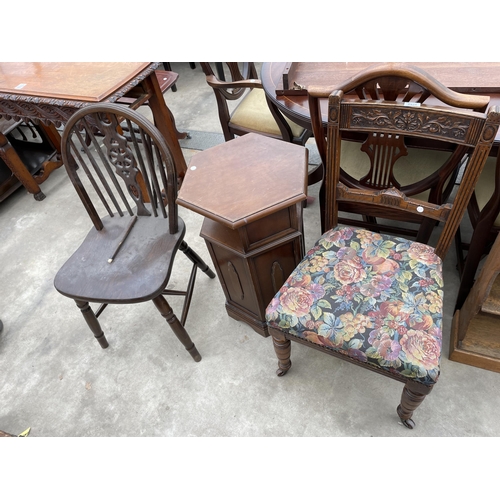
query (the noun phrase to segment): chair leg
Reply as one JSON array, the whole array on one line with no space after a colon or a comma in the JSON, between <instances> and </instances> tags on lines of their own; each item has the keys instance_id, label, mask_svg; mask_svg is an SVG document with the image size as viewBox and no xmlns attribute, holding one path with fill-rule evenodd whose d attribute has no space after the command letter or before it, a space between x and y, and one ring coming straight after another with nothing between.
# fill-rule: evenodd
<instances>
[{"instance_id":1,"label":"chair leg","mask_svg":"<svg viewBox=\"0 0 500 500\"><path fill-rule=\"evenodd\" d=\"M427 394L422 394L410 389L407 383L403 389L401 400L401 404L397 408L397 412L403 424L408 428L412 429L415 427L415 423L411 418L414 411L418 408L425 398ZM429 393L432 387L428 389Z\"/></svg>"},{"instance_id":2,"label":"chair leg","mask_svg":"<svg viewBox=\"0 0 500 500\"><path fill-rule=\"evenodd\" d=\"M153 299L153 302L161 314L166 320L175 334L195 361L198 362L201 360L201 356L189 336L187 332L173 312L171 307L163 296L160 295Z\"/></svg>"},{"instance_id":3,"label":"chair leg","mask_svg":"<svg viewBox=\"0 0 500 500\"><path fill-rule=\"evenodd\" d=\"M179 248L194 264L196 264L199 269L212 279L215 278L215 274L209 267L201 258L198 254L191 249L185 241L183 241Z\"/></svg>"},{"instance_id":4,"label":"chair leg","mask_svg":"<svg viewBox=\"0 0 500 500\"><path fill-rule=\"evenodd\" d=\"M280 377L285 375L291 366L290 353L291 355L291 341L283 337L275 336L274 332L270 331L272 337L274 349L278 359L278 369L275 373Z\"/></svg>"},{"instance_id":5,"label":"chair leg","mask_svg":"<svg viewBox=\"0 0 500 500\"><path fill-rule=\"evenodd\" d=\"M87 302L75 300L76 304L82 313L85 320L93 333L95 338L103 349L107 348L109 345L107 340L101 328L98 320L89 303Z\"/></svg>"}]
</instances>

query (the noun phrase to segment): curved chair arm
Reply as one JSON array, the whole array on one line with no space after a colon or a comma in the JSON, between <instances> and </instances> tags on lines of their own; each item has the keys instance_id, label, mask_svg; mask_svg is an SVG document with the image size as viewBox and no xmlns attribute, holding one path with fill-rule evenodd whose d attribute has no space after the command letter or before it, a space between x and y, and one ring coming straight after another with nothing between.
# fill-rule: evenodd
<instances>
[{"instance_id":1,"label":"curved chair arm","mask_svg":"<svg viewBox=\"0 0 500 500\"><path fill-rule=\"evenodd\" d=\"M206 77L207 82L211 87L220 91L227 99L231 100L238 99L241 95L243 90L247 88L263 88L261 80L254 79L246 80L242 80L231 82L222 82L215 77L216 76L211 75ZM240 89L239 93L238 91L231 93L228 89Z\"/></svg>"}]
</instances>

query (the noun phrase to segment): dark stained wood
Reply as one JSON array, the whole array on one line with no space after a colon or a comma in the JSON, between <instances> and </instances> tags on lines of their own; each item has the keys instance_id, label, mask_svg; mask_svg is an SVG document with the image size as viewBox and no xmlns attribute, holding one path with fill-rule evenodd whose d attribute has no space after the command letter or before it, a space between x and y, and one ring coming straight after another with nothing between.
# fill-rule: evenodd
<instances>
[{"instance_id":1,"label":"dark stained wood","mask_svg":"<svg viewBox=\"0 0 500 500\"><path fill-rule=\"evenodd\" d=\"M437 99L449 109L457 111L466 110L484 111L489 101L487 96L472 96L451 91L426 72L417 67L391 63L369 67L353 77L339 89L343 91L346 109L342 111L343 120L339 125L344 140L343 145L351 150L357 147L369 166L369 170L361 177L357 175L358 167L355 160L346 159L341 155L341 182L350 188L379 191L395 188L407 196L422 199L424 193L427 201L436 205L442 205L451 194L459 169L467 155L469 146L477 141L480 121L471 114L456 113L449 124L444 122L448 118L431 105ZM343 216L340 222L350 225L359 225L375 230L395 233L413 237L424 244L428 242L435 224L423 215L424 205L416 201L415 209L402 214L380 203L358 204L350 197L346 197L340 207L341 212L363 214L363 221L349 216ZM322 163L326 163L327 142L321 107L322 101L328 94L328 87L311 87L308 96L312 128ZM432 140L434 148L450 152L443 158L437 155L435 160L420 149L410 149L407 145L415 138L427 142ZM421 158L424 153L426 165L425 175L417 182L406 180L413 177L407 172L412 168L423 167ZM416 228L396 226L380 222L377 218L401 220L417 224ZM357 133L361 141L346 142L345 138ZM416 134L412 129L415 122L421 122L421 130ZM393 102L398 102L401 106L393 108ZM405 166L402 157L409 157ZM323 229L326 220L322 217ZM436 220L444 220L440 215Z\"/></svg>"},{"instance_id":2,"label":"dark stained wood","mask_svg":"<svg viewBox=\"0 0 500 500\"><path fill-rule=\"evenodd\" d=\"M201 232L210 253L226 297L226 309L229 316L247 323L259 334L268 336L264 309L303 256L302 213L302 202L306 199L308 152L306 148L260 135L251 133L196 154L192 159L177 199L178 204L205 216Z\"/></svg>"},{"instance_id":3,"label":"dark stained wood","mask_svg":"<svg viewBox=\"0 0 500 500\"><path fill-rule=\"evenodd\" d=\"M0 127L4 130L0 134L0 178L0 202L17 189L22 186L30 193L34 195L35 200L42 201L45 197L39 185L46 180L52 171L62 165L59 153L58 141L54 139L52 127L47 127L42 125L36 126L32 123L28 125L18 121L0 119ZM11 175L7 174L10 169Z\"/></svg>"},{"instance_id":4,"label":"dark stained wood","mask_svg":"<svg viewBox=\"0 0 500 500\"><path fill-rule=\"evenodd\" d=\"M302 170L297 171L297 164L301 170L307 162L307 149L251 133L241 137L237 140L227 142L196 154L192 159L189 168L189 173L180 189L177 203L234 229L241 227L306 199L304 180L301 174Z\"/></svg>"},{"instance_id":5,"label":"dark stained wood","mask_svg":"<svg viewBox=\"0 0 500 500\"><path fill-rule=\"evenodd\" d=\"M86 107L73 115L65 127L62 139L62 156L68 174L94 225L80 246L60 269L54 280L55 287L61 294L74 299L89 327L103 349L109 345L98 319L103 308L109 304L125 304L152 301L196 362L201 359L183 325L192 294L196 267L212 278L216 276L184 240L185 227L177 212L177 172L165 138L147 119L133 110L118 104L100 104ZM187 291L166 290L177 250L183 251L193 264ZM168 294L185 295L182 322L175 315L163 296ZM92 311L91 302L104 305L96 312Z\"/></svg>"},{"instance_id":6,"label":"dark stained wood","mask_svg":"<svg viewBox=\"0 0 500 500\"><path fill-rule=\"evenodd\" d=\"M492 158L487 161L491 164L482 172L486 180L479 181L468 205L468 211L469 219L474 230L468 245L462 242L461 234L457 231L456 244L461 279L455 306L455 310L462 307L471 288L472 288L480 261L489 250L499 233L500 229L496 223L497 216L500 212L500 152L496 159L493 179L490 178L487 168L491 168ZM493 186L491 197L483 207L479 207L476 192L480 193L482 189L488 189ZM464 247L468 249L464 259Z\"/></svg>"}]
</instances>

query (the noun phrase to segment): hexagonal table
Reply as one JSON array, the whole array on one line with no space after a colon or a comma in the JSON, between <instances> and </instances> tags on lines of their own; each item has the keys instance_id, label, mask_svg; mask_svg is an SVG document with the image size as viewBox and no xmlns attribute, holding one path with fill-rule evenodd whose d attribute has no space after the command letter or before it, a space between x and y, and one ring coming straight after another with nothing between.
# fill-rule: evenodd
<instances>
[{"instance_id":1,"label":"hexagonal table","mask_svg":"<svg viewBox=\"0 0 500 500\"><path fill-rule=\"evenodd\" d=\"M192 159L177 198L177 203L205 217L200 234L205 240L226 297L226 310L230 317L246 322L257 332L265 337L269 336L265 319L265 308L303 257L304 245L302 230L302 202L306 199L307 183L308 150L301 146L250 133L196 154Z\"/></svg>"}]
</instances>

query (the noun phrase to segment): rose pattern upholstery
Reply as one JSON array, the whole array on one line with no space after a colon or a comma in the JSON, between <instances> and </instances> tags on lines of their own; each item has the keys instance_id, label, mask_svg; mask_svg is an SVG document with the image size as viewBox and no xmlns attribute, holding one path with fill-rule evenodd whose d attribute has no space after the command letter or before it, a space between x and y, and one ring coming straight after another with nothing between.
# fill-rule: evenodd
<instances>
[{"instance_id":1,"label":"rose pattern upholstery","mask_svg":"<svg viewBox=\"0 0 500 500\"><path fill-rule=\"evenodd\" d=\"M439 377L442 339L442 317L443 295L442 263L432 247L403 238L379 234L360 228L340 226L325 233L308 253L283 285L266 309L266 319L269 326L336 351L382 370L399 374L429 386L433 385Z\"/></svg>"}]
</instances>

